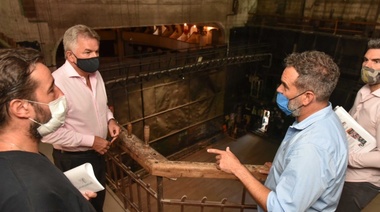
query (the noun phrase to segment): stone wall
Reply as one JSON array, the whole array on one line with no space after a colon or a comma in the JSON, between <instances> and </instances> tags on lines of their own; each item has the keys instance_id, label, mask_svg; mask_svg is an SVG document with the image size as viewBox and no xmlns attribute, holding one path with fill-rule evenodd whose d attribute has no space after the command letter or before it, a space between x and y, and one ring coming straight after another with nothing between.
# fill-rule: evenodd
<instances>
[{"instance_id":1,"label":"stone wall","mask_svg":"<svg viewBox=\"0 0 380 212\"><path fill-rule=\"evenodd\" d=\"M243 26L247 21L249 12L253 6L253 0L193 0L189 1L185 0L117 0L57 0L53 1L39 0L26 0L22 1L6 0L1 0L1 5L2 17L0 20L0 31L17 42L26 41L32 42L36 41L40 44L46 60L47 65L55 65L55 54L64 32L69 27L76 24L84 24L97 29L130 27L149 26L169 24L198 23L214 23L227 34L233 26ZM233 2L238 2L237 6L233 12ZM24 17L25 14L33 14L28 18ZM228 35L224 37L228 42Z\"/></svg>"}]
</instances>

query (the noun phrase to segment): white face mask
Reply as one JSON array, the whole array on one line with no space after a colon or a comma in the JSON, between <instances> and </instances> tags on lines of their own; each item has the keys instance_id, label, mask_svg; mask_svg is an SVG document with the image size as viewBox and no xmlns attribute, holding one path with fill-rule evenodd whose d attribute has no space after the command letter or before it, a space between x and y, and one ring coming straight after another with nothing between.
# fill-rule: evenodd
<instances>
[{"instance_id":1,"label":"white face mask","mask_svg":"<svg viewBox=\"0 0 380 212\"><path fill-rule=\"evenodd\" d=\"M33 119L29 118L32 121L40 125L37 129L37 130L41 136L44 136L49 134L55 131L61 126L63 125L66 117L67 107L67 102L65 96L62 96L47 104L28 100L27 101L34 103L48 105L51 113L52 118L46 123L42 124Z\"/></svg>"}]
</instances>

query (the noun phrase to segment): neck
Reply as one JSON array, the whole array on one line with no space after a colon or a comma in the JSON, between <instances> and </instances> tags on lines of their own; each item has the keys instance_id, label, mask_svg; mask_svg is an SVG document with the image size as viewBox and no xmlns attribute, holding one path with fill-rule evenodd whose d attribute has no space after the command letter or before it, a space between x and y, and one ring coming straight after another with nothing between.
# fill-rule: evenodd
<instances>
[{"instance_id":1,"label":"neck","mask_svg":"<svg viewBox=\"0 0 380 212\"><path fill-rule=\"evenodd\" d=\"M27 150L12 142L8 141L0 141L0 151L7 151L16 150L23 151L27 151Z\"/></svg>"},{"instance_id":2,"label":"neck","mask_svg":"<svg viewBox=\"0 0 380 212\"><path fill-rule=\"evenodd\" d=\"M20 133L12 133L0 134L0 151L9 151L16 150L21 151L38 153L39 152L38 147L38 141L37 141L33 139L29 136L25 136L23 133L19 132Z\"/></svg>"},{"instance_id":3,"label":"neck","mask_svg":"<svg viewBox=\"0 0 380 212\"><path fill-rule=\"evenodd\" d=\"M372 92L373 92L380 88L380 82L379 84L371 85L369 85L369 87L371 91Z\"/></svg>"},{"instance_id":4,"label":"neck","mask_svg":"<svg viewBox=\"0 0 380 212\"><path fill-rule=\"evenodd\" d=\"M311 104L307 105L302 108L301 115L297 117L296 118L297 122L301 122L302 121L318 111L323 109L329 105L329 103L325 101L321 102L315 102Z\"/></svg>"}]
</instances>

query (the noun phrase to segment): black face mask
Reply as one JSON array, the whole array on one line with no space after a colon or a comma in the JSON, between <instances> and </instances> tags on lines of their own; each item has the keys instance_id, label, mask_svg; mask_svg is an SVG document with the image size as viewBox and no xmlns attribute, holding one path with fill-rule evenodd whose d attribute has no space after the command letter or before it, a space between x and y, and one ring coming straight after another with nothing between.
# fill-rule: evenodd
<instances>
[{"instance_id":1,"label":"black face mask","mask_svg":"<svg viewBox=\"0 0 380 212\"><path fill-rule=\"evenodd\" d=\"M86 59L82 59L77 57L73 54L76 57L77 61L76 65L82 70L88 73L93 73L97 71L99 67L99 57L95 57Z\"/></svg>"}]
</instances>

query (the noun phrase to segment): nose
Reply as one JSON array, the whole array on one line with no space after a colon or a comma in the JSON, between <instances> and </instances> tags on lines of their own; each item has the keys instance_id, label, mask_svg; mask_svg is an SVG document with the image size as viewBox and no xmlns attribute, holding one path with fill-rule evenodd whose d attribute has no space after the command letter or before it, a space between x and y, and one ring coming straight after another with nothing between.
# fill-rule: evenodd
<instances>
[{"instance_id":1,"label":"nose","mask_svg":"<svg viewBox=\"0 0 380 212\"><path fill-rule=\"evenodd\" d=\"M276 91L279 93L283 93L282 85L281 84L277 87Z\"/></svg>"},{"instance_id":2,"label":"nose","mask_svg":"<svg viewBox=\"0 0 380 212\"><path fill-rule=\"evenodd\" d=\"M95 51L91 53L91 57L99 57L99 52Z\"/></svg>"},{"instance_id":3,"label":"nose","mask_svg":"<svg viewBox=\"0 0 380 212\"><path fill-rule=\"evenodd\" d=\"M373 68L373 67L375 63L370 60L366 60L368 61L364 61L362 65L368 67L369 68Z\"/></svg>"},{"instance_id":4,"label":"nose","mask_svg":"<svg viewBox=\"0 0 380 212\"><path fill-rule=\"evenodd\" d=\"M368 64L369 64L368 61L365 61L361 64L364 66L369 67Z\"/></svg>"}]
</instances>

